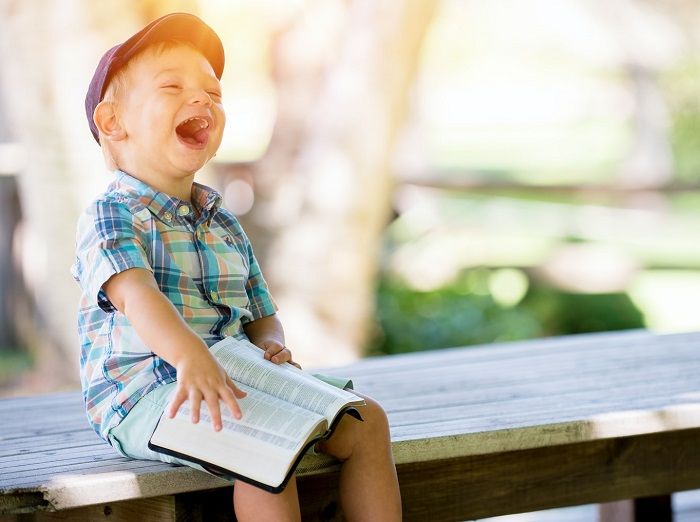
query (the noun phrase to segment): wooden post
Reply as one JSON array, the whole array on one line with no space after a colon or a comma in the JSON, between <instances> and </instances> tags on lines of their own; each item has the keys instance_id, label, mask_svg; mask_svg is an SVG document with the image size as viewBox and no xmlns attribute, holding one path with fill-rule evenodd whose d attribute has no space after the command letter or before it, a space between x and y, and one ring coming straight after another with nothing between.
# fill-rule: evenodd
<instances>
[{"instance_id":1,"label":"wooden post","mask_svg":"<svg viewBox=\"0 0 700 522\"><path fill-rule=\"evenodd\" d=\"M13 258L13 240L14 232L21 218L20 206L17 181L15 176L3 175L0 171L0 349L15 348L17 341L16 331L14 325L13 304L20 289L21 278L17 271Z\"/></svg>"},{"instance_id":2,"label":"wooden post","mask_svg":"<svg viewBox=\"0 0 700 522\"><path fill-rule=\"evenodd\" d=\"M601 504L599 506L599 522L672 522L673 518L673 513L671 495L661 495L663 496L646 497Z\"/></svg>"}]
</instances>

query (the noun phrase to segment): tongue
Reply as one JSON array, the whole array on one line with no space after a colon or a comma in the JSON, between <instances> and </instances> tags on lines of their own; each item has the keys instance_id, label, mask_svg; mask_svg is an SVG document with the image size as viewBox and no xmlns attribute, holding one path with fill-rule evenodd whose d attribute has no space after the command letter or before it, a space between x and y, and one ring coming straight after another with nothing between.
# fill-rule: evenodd
<instances>
[{"instance_id":1,"label":"tongue","mask_svg":"<svg viewBox=\"0 0 700 522\"><path fill-rule=\"evenodd\" d=\"M200 144L206 142L208 138L209 130L207 129L201 129L193 134L193 138Z\"/></svg>"},{"instance_id":2,"label":"tongue","mask_svg":"<svg viewBox=\"0 0 700 522\"><path fill-rule=\"evenodd\" d=\"M180 125L177 129L178 135L186 142L192 144L203 144L208 140L209 129L205 128L200 128L200 122L197 120L192 120Z\"/></svg>"}]
</instances>

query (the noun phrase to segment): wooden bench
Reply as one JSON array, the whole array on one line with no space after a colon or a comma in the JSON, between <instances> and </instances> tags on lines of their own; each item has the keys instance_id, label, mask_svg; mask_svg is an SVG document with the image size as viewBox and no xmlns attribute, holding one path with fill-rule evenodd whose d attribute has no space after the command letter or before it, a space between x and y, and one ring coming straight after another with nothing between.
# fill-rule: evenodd
<instances>
[{"instance_id":1,"label":"wooden bench","mask_svg":"<svg viewBox=\"0 0 700 522\"><path fill-rule=\"evenodd\" d=\"M675 491L700 488L700 333L657 336L641 330L627 333L585 335L367 359L347 367L323 371L353 377L357 388L377 398L390 415L394 453L400 478L406 520L461 520L565 506L671 494ZM230 520L231 513L215 513L213 507L230 506L230 483L188 468L120 458L88 428L78 392L0 400L0 520ZM299 486L305 520L330 520L338 517L336 482L339 466L328 458L308 456L299 470ZM670 513L661 496L662 516Z\"/></svg>"}]
</instances>

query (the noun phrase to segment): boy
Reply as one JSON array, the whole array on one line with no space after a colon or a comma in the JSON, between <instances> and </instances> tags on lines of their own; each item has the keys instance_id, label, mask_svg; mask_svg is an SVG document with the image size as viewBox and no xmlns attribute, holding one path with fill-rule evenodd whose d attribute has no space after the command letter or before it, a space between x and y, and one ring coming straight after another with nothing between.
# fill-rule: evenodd
<instances>
[{"instance_id":1,"label":"boy","mask_svg":"<svg viewBox=\"0 0 700 522\"><path fill-rule=\"evenodd\" d=\"M192 422L198 422L201 403L205 402L215 430L221 430L221 402L237 419L246 414L235 400L244 396L208 351L208 347L227 336L248 337L274 363L292 362L274 304L246 236L236 219L220 206L221 197L211 189L194 182L195 173L214 156L220 144L225 121L219 82L224 66L223 46L215 32L195 16L177 12L157 19L123 43L107 51L97 67L86 96L86 112L93 136L101 147L107 166L116 173L114 183L81 215L77 239L77 253L73 273L82 290L79 321L81 344L81 378L88 417L96 432L125 456L192 465L147 449L147 442L163 410L172 417L185 400L191 401ZM390 449L388 425L385 414L377 403L365 396L364 423L345 415L333 436L318 445L318 449L343 461L340 485L341 503L349 520L400 520L401 509L398 485ZM300 516L295 479L277 496L239 481L234 488L234 507L238 520L298 520Z\"/></svg>"}]
</instances>

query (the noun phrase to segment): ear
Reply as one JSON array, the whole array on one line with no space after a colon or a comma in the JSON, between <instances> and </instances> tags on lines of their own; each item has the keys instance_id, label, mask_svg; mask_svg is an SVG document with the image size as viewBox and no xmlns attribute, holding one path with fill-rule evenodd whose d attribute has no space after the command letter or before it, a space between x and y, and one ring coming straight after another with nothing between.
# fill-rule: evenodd
<instances>
[{"instance_id":1,"label":"ear","mask_svg":"<svg viewBox=\"0 0 700 522\"><path fill-rule=\"evenodd\" d=\"M117 116L116 105L112 102L102 100L96 107L93 114L93 120L100 133L108 138L109 140L116 141L122 140L126 138L126 132L121 125Z\"/></svg>"}]
</instances>

